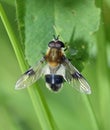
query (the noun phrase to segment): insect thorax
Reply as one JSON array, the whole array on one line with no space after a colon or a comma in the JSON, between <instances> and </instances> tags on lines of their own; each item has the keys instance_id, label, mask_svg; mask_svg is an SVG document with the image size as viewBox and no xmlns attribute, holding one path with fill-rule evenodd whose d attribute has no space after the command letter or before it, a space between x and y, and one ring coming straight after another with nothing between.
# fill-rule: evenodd
<instances>
[{"instance_id":1,"label":"insect thorax","mask_svg":"<svg viewBox=\"0 0 110 130\"><path fill-rule=\"evenodd\" d=\"M62 63L63 57L63 53L61 49L53 48L49 48L46 54L46 60L49 64L49 65L54 67L57 66L57 65Z\"/></svg>"}]
</instances>

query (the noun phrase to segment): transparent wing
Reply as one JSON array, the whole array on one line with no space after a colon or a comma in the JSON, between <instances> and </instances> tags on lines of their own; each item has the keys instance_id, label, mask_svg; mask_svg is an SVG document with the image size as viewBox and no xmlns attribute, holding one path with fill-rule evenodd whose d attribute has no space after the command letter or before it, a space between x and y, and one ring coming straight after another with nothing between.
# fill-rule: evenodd
<instances>
[{"instance_id":1,"label":"transparent wing","mask_svg":"<svg viewBox=\"0 0 110 130\"><path fill-rule=\"evenodd\" d=\"M43 64L45 60L43 59L41 59L40 62L39 62L36 64L23 74L17 82L15 86L16 91L17 90L25 88L31 85L35 82L41 77L42 73L43 65L45 64Z\"/></svg>"},{"instance_id":2,"label":"transparent wing","mask_svg":"<svg viewBox=\"0 0 110 130\"><path fill-rule=\"evenodd\" d=\"M90 94L91 92L90 86L89 85L86 80L81 74L71 63L68 59L66 59L63 65L65 66L66 70L66 72L65 77L68 82L70 82L70 83L72 86L73 87L77 90L81 92L82 93Z\"/></svg>"}]
</instances>

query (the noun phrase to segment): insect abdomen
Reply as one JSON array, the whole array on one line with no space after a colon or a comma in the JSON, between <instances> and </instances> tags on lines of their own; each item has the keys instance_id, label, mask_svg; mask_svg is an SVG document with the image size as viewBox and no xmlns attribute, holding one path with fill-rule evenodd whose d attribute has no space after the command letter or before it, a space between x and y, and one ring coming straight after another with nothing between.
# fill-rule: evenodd
<instances>
[{"instance_id":1,"label":"insect abdomen","mask_svg":"<svg viewBox=\"0 0 110 130\"><path fill-rule=\"evenodd\" d=\"M48 74L46 76L45 74L45 79L47 84L49 85L50 89L54 91L58 91L60 89L63 82L64 81L63 76L59 75L51 74L53 75Z\"/></svg>"}]
</instances>

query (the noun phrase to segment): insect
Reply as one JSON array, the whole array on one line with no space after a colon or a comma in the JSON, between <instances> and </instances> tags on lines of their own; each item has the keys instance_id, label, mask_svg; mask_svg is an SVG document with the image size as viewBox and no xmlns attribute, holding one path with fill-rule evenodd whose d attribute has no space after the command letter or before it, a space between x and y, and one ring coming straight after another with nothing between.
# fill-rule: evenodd
<instances>
[{"instance_id":1,"label":"insect","mask_svg":"<svg viewBox=\"0 0 110 130\"><path fill-rule=\"evenodd\" d=\"M23 74L17 82L15 88L16 89L22 89L27 87L31 85L35 82L42 76L44 75L45 80L46 82L46 86L49 88L47 89L54 91L52 92L56 92L59 91L62 87L64 82L66 81L73 87L79 91L83 93L90 94L91 92L90 86L89 85L86 80L82 75L71 63L64 53L64 50L65 46L63 42L59 40L59 36L57 37L54 36L54 39L48 43L48 49L46 53L41 59L41 60L32 67L27 71Z\"/></svg>"}]
</instances>

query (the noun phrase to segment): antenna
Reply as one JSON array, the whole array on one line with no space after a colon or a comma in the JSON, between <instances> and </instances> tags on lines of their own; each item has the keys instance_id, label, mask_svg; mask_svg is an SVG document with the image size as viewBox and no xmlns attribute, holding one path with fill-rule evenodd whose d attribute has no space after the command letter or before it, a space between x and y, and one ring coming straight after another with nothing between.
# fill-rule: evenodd
<instances>
[{"instance_id":1,"label":"antenna","mask_svg":"<svg viewBox=\"0 0 110 130\"><path fill-rule=\"evenodd\" d=\"M57 38L54 34L53 36L55 41L57 41L58 40L60 35L57 36Z\"/></svg>"}]
</instances>

